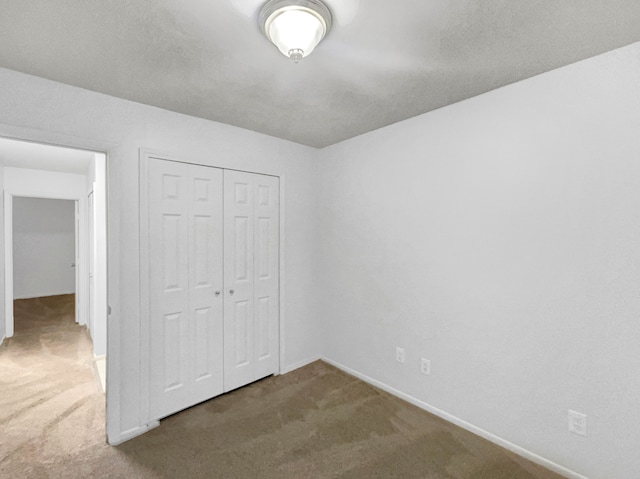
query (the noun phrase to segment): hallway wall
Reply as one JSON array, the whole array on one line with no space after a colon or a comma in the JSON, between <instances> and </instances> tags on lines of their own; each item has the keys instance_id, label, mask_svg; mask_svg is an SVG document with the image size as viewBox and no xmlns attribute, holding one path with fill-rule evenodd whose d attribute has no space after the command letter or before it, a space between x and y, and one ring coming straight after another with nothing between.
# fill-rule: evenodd
<instances>
[{"instance_id":1,"label":"hallway wall","mask_svg":"<svg viewBox=\"0 0 640 479\"><path fill-rule=\"evenodd\" d=\"M4 272L5 268L4 251L5 240L4 221L4 190L0 196L0 312L2 312L2 316L0 319L0 345L6 336L6 318L4 317L5 311L5 277ZM4 185L4 166L0 163L0 185Z\"/></svg>"},{"instance_id":2,"label":"hallway wall","mask_svg":"<svg viewBox=\"0 0 640 479\"><path fill-rule=\"evenodd\" d=\"M13 202L14 299L21 299L75 293L75 268L71 266L75 261L75 202L70 200L62 200L20 197L14 197Z\"/></svg>"}]
</instances>

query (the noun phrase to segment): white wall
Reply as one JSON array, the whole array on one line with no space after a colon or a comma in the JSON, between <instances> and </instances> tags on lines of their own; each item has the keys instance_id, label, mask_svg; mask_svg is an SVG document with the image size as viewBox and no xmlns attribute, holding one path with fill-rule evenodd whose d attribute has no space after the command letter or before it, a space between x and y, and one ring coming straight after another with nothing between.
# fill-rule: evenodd
<instances>
[{"instance_id":1,"label":"white wall","mask_svg":"<svg viewBox=\"0 0 640 479\"><path fill-rule=\"evenodd\" d=\"M284 353L281 367L286 370L320 355L319 330L316 320L317 291L315 273L317 257L317 191L314 161L316 150L238 128L157 109L7 70L0 69L0 135L17 137L107 152L108 205L109 301L112 311L109 320L107 363L108 371L119 371L120 381L112 382L115 375L108 374L107 396L108 434L111 441L117 441L137 432L144 422L141 416L139 337L139 197L138 160L139 148L143 147L201 164L279 175L283 186L282 217L284 246L281 320L284 331Z\"/></svg>"},{"instance_id":2,"label":"white wall","mask_svg":"<svg viewBox=\"0 0 640 479\"><path fill-rule=\"evenodd\" d=\"M31 298L54 295L75 293L75 270L72 265L75 261L75 201L20 197L13 197L13 235L14 299Z\"/></svg>"},{"instance_id":3,"label":"white wall","mask_svg":"<svg viewBox=\"0 0 640 479\"><path fill-rule=\"evenodd\" d=\"M640 407L640 329L640 43L551 72L347 141L321 152L321 231L322 321L328 358L563 466L596 479L640 477ZM568 408L588 414L588 438L567 434ZM432 376L419 373L420 356L432 360ZM407 364L395 363L395 346L406 348Z\"/></svg>"},{"instance_id":4,"label":"white wall","mask_svg":"<svg viewBox=\"0 0 640 479\"><path fill-rule=\"evenodd\" d=\"M0 345L6 337L6 318L4 317L5 309L5 283L4 270L5 266L4 257L4 239L4 192L0 196L0 310L3 314L2 318L0 318ZM0 185L4 185L4 166L0 163Z\"/></svg>"},{"instance_id":5,"label":"white wall","mask_svg":"<svg viewBox=\"0 0 640 479\"><path fill-rule=\"evenodd\" d=\"M94 243L94 284L95 292L94 305L92 305L94 352L96 356L104 356L107 352L107 312L108 308L107 293L107 261L106 226L107 222L106 211L106 158L104 154L96 154L95 159L92 163L92 173L95 180L90 191L93 191L94 219L93 223L94 231L93 237Z\"/></svg>"}]
</instances>

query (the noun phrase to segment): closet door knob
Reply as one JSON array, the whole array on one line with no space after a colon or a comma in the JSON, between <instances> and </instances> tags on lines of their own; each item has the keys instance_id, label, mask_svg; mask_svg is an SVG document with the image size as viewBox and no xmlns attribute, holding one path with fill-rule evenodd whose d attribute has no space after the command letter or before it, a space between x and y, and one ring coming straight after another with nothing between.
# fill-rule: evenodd
<instances>
[{"instance_id":1,"label":"closet door knob","mask_svg":"<svg viewBox=\"0 0 640 479\"><path fill-rule=\"evenodd\" d=\"M230 289L229 291L230 295L233 295L235 291L233 290L235 289Z\"/></svg>"},{"instance_id":2,"label":"closet door knob","mask_svg":"<svg viewBox=\"0 0 640 479\"><path fill-rule=\"evenodd\" d=\"M215 296L218 296L222 293L220 291L216 291L215 294Z\"/></svg>"}]
</instances>

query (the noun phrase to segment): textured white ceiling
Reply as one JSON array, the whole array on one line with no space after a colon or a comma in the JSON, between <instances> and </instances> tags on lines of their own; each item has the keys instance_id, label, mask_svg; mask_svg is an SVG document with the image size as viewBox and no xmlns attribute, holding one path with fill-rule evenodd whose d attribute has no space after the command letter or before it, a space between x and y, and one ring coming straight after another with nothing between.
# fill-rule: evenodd
<instances>
[{"instance_id":1,"label":"textured white ceiling","mask_svg":"<svg viewBox=\"0 0 640 479\"><path fill-rule=\"evenodd\" d=\"M311 146L322 147L552 69L640 40L640 0L325 0L335 16L333 29L312 55L296 65L285 58L262 35L256 22L262 0L0 0L0 66L123 98L250 129Z\"/></svg>"}]
</instances>

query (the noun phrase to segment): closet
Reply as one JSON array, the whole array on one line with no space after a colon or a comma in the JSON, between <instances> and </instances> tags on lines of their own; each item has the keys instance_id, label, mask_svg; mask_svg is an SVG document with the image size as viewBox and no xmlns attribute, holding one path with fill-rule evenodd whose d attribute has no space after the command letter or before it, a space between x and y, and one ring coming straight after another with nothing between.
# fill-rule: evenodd
<instances>
[{"instance_id":1,"label":"closet","mask_svg":"<svg viewBox=\"0 0 640 479\"><path fill-rule=\"evenodd\" d=\"M141 164L141 235L143 316L148 342L148 371L149 419L159 419L225 392L278 372L279 362L279 181L277 177L197 165L148 157Z\"/></svg>"}]
</instances>

